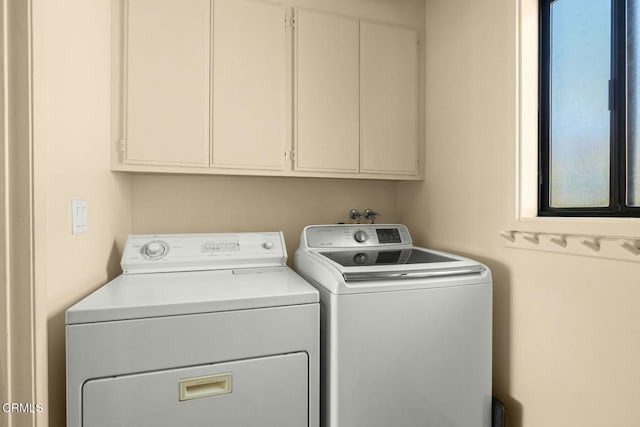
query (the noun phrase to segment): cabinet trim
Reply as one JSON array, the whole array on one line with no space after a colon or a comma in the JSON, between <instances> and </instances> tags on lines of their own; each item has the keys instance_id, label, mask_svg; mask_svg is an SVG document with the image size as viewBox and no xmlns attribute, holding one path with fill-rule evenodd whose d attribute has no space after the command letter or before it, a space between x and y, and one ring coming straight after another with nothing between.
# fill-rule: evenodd
<instances>
[{"instance_id":1,"label":"cabinet trim","mask_svg":"<svg viewBox=\"0 0 640 427\"><path fill-rule=\"evenodd\" d=\"M112 171L121 172L163 174L184 174L234 176L252 176L275 177L307 178L348 179L383 180L410 181L419 181L424 179L421 175L410 175L371 173L341 173L337 172L329 175L325 172L297 171L293 171L287 170L283 171L251 169L249 174L247 170L242 169L174 166L141 165L125 164L120 164L112 167Z\"/></svg>"}]
</instances>

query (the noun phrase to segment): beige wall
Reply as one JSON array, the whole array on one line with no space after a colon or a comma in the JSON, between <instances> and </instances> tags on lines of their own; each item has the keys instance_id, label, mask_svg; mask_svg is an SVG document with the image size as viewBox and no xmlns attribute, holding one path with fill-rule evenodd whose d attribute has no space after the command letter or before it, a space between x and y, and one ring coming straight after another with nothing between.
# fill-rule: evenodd
<instances>
[{"instance_id":1,"label":"beige wall","mask_svg":"<svg viewBox=\"0 0 640 427\"><path fill-rule=\"evenodd\" d=\"M640 311L637 307L640 296L640 264L506 248L498 233L515 222L515 106L515 2L508 0L427 0L427 142L425 183L399 183L399 220L408 225L418 243L465 254L486 262L494 271L494 392L507 403L507 424L511 427L596 427L617 425L640 426L640 408L637 404L640 388ZM637 234L640 224L629 225L629 233Z\"/></svg>"},{"instance_id":2,"label":"beige wall","mask_svg":"<svg viewBox=\"0 0 640 427\"><path fill-rule=\"evenodd\" d=\"M372 208L382 212L381 222L407 222L418 243L469 255L489 263L495 273L494 386L496 394L507 402L509 427L633 425L640 423L640 410L635 399L640 393L640 332L640 316L635 306L640 297L638 282L639 264L506 249L497 233L512 222L514 208L515 62L515 5L510 0L427 0L427 124L426 181L418 183L317 179L148 175L120 175L109 173L109 39L109 0L34 0L34 116L34 134L36 154L36 233L37 278L44 291L44 310L48 320L48 369L50 426L64 426L64 310L117 273L121 248L127 233L198 232L284 230L291 256L304 224L344 221L349 208ZM416 0L401 12L390 10L391 0L357 1L352 3L375 19L390 15L397 23L416 21ZM76 198L89 201L89 232L78 235L70 234L70 200ZM346 14L353 10L346 2L333 0L326 7ZM320 2L301 0L294 3L312 8Z\"/></svg>"},{"instance_id":3,"label":"beige wall","mask_svg":"<svg viewBox=\"0 0 640 427\"><path fill-rule=\"evenodd\" d=\"M305 225L323 223L349 222L347 214L351 208L364 209L371 208L381 213L380 221L395 222L397 218L396 202L397 198L397 186L395 182L376 181L319 179L204 176L134 175L132 179L132 212L131 225L133 233L234 232L284 230L290 261L299 242L300 233Z\"/></svg>"},{"instance_id":4,"label":"beige wall","mask_svg":"<svg viewBox=\"0 0 640 427\"><path fill-rule=\"evenodd\" d=\"M40 351L48 351L49 426L65 426L65 367L64 310L118 273L120 252L129 229L130 205L130 176L110 173L109 141L110 135L110 0L33 0L34 70L34 145L36 160L36 238L37 282L45 294L42 310L47 310L48 341ZM71 199L88 200L88 231L83 234L71 235ZM42 375L40 380L46 382L46 376Z\"/></svg>"}]
</instances>

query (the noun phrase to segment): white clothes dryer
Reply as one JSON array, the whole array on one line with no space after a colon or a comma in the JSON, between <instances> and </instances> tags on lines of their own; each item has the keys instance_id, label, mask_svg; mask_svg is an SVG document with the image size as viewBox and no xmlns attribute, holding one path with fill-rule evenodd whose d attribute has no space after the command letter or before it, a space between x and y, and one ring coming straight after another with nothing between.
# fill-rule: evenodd
<instances>
[{"instance_id":1,"label":"white clothes dryer","mask_svg":"<svg viewBox=\"0 0 640 427\"><path fill-rule=\"evenodd\" d=\"M235 427L263 426L270 427L319 427L319 317L318 292L286 265L287 256L282 232L262 233L163 235L131 235L127 241L122 260L123 274L73 306L66 311L67 365L67 414L69 427L197 427L206 426Z\"/></svg>"},{"instance_id":2,"label":"white clothes dryer","mask_svg":"<svg viewBox=\"0 0 640 427\"><path fill-rule=\"evenodd\" d=\"M413 246L408 229L402 225L323 225L305 227L295 257L295 269L321 292L321 424L325 427L487 427L491 426L492 376L492 278L489 268L475 261L454 255Z\"/></svg>"}]
</instances>

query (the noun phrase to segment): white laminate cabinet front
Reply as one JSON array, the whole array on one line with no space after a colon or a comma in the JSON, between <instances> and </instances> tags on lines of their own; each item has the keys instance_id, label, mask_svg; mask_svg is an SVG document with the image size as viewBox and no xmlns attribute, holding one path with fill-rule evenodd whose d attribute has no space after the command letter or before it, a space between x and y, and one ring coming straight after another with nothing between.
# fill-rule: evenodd
<instances>
[{"instance_id":1,"label":"white laminate cabinet front","mask_svg":"<svg viewBox=\"0 0 640 427\"><path fill-rule=\"evenodd\" d=\"M359 133L359 108L358 19L305 10L296 10L295 57L295 139L296 154L295 170L358 173Z\"/></svg>"},{"instance_id":2,"label":"white laminate cabinet front","mask_svg":"<svg viewBox=\"0 0 640 427\"><path fill-rule=\"evenodd\" d=\"M114 3L113 42L113 168L120 171L409 180L422 179L419 164L422 119L419 115L421 85L418 81L421 60L417 30L364 20L355 13L350 16L335 13L325 3L322 11L297 7L308 4L302 0L280 3L267 0L122 0ZM321 7L318 0L308 5Z\"/></svg>"},{"instance_id":3,"label":"white laminate cabinet front","mask_svg":"<svg viewBox=\"0 0 640 427\"><path fill-rule=\"evenodd\" d=\"M418 50L417 33L409 29L383 24L362 21L360 26L361 126L361 172L374 173L415 175L418 171Z\"/></svg>"},{"instance_id":4,"label":"white laminate cabinet front","mask_svg":"<svg viewBox=\"0 0 640 427\"><path fill-rule=\"evenodd\" d=\"M289 74L287 70L286 10L284 6L247 0L214 0L213 47L213 118L212 167L255 169L282 170L285 164L284 154L287 141L287 127L290 108L287 103L287 82Z\"/></svg>"},{"instance_id":5,"label":"white laminate cabinet front","mask_svg":"<svg viewBox=\"0 0 640 427\"><path fill-rule=\"evenodd\" d=\"M124 62L123 115L124 163L134 164L208 167L209 159L210 24L211 9L209 0L127 0L124 8L125 24L124 49L126 53Z\"/></svg>"}]
</instances>

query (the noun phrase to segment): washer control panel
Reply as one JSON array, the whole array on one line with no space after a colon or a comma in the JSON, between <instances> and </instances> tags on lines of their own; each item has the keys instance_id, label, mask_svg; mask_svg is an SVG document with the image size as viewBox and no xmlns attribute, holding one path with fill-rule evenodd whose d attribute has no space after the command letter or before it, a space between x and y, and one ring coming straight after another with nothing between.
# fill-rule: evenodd
<instances>
[{"instance_id":1,"label":"washer control panel","mask_svg":"<svg viewBox=\"0 0 640 427\"><path fill-rule=\"evenodd\" d=\"M408 230L404 225L386 224L350 224L346 225L316 225L306 227L302 235L302 241L307 247L314 248L332 248L375 247L390 245L405 245L412 246L412 241Z\"/></svg>"},{"instance_id":2,"label":"washer control panel","mask_svg":"<svg viewBox=\"0 0 640 427\"><path fill-rule=\"evenodd\" d=\"M266 232L260 233L173 234L153 235L130 235L126 244L121 263L124 274L227 269L258 267L281 266L286 265L287 254L282 232Z\"/></svg>"}]
</instances>

